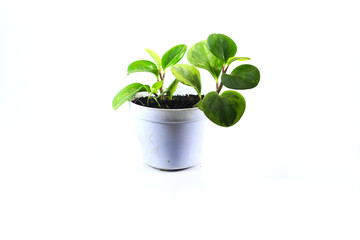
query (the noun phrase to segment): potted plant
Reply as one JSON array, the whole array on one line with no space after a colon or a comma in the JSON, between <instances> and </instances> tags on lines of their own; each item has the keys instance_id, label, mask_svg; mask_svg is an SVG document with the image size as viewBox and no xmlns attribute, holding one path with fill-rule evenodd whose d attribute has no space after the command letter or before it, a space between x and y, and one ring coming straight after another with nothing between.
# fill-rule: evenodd
<instances>
[{"instance_id":1,"label":"potted plant","mask_svg":"<svg viewBox=\"0 0 360 240\"><path fill-rule=\"evenodd\" d=\"M205 116L217 125L225 127L232 126L238 122L244 113L246 104L243 95L233 90L228 90L221 93L223 86L231 89L240 90L253 88L258 85L260 78L259 69L249 64L244 64L237 67L228 75L227 71L230 65L237 61L246 61L251 59L247 57L235 57L237 46L232 39L222 34L211 34L208 38L193 45L187 53L187 60L193 65L185 64L178 64L185 54L187 46L183 44L177 45L166 52L161 58L156 53L149 49L145 49L155 62L144 60L135 61L128 66L128 74L139 72L149 72L156 76L156 80L151 86L140 83L132 83L123 88L114 98L112 105L115 110L128 100L130 104L130 109L136 118L136 126L144 160L150 166L164 170L175 170L184 169L196 165L199 161L201 155L203 128ZM208 70L215 80L216 91L207 93L204 97L201 93L201 87L200 72L196 67ZM198 95L174 96L175 92L179 83L193 87ZM165 72L169 67L175 78L165 89Z\"/></svg>"}]
</instances>

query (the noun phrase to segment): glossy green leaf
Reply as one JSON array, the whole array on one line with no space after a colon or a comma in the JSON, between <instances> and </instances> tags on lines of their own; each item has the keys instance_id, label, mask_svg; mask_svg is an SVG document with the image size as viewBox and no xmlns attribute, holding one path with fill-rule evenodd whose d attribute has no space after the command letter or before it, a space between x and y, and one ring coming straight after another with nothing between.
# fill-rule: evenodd
<instances>
[{"instance_id":1,"label":"glossy green leaf","mask_svg":"<svg viewBox=\"0 0 360 240\"><path fill-rule=\"evenodd\" d=\"M174 65L180 61L186 52L187 46L183 44L181 44L172 48L166 52L163 56L161 60L162 67L164 72L165 72L165 69Z\"/></svg>"},{"instance_id":2,"label":"glossy green leaf","mask_svg":"<svg viewBox=\"0 0 360 240\"><path fill-rule=\"evenodd\" d=\"M232 71L230 75L228 74L223 74L221 78L223 85L229 88L234 89L249 89L253 88L257 86L260 80L260 73L258 69L254 66L249 64L245 64L237 67Z\"/></svg>"},{"instance_id":3,"label":"glossy green leaf","mask_svg":"<svg viewBox=\"0 0 360 240\"><path fill-rule=\"evenodd\" d=\"M153 51L149 49L145 49L145 51L147 51L151 57L152 57L156 64L159 70L160 70L161 66L161 58L157 55L159 54L157 54Z\"/></svg>"},{"instance_id":4,"label":"glossy green leaf","mask_svg":"<svg viewBox=\"0 0 360 240\"><path fill-rule=\"evenodd\" d=\"M211 121L220 126L227 127L231 126L235 124L239 121L243 114L245 110L246 104L244 97L239 93L231 90L223 92L220 96L217 92L211 92L206 95L203 100L198 103L198 108L204 112L204 113Z\"/></svg>"},{"instance_id":5,"label":"glossy green leaf","mask_svg":"<svg viewBox=\"0 0 360 240\"><path fill-rule=\"evenodd\" d=\"M237 61L244 61L251 60L250 58L246 57L230 57L227 62L227 63L229 66L232 62Z\"/></svg>"},{"instance_id":6,"label":"glossy green leaf","mask_svg":"<svg viewBox=\"0 0 360 240\"><path fill-rule=\"evenodd\" d=\"M136 93L141 92L147 91L151 88L147 85L144 85L140 83L133 83L128 85L118 92L114 98L112 104L113 109L115 110L119 108L123 103L127 101L135 95Z\"/></svg>"},{"instance_id":7,"label":"glossy green leaf","mask_svg":"<svg viewBox=\"0 0 360 240\"><path fill-rule=\"evenodd\" d=\"M235 43L232 39L225 35L221 34L212 34L208 37L207 41L210 51L217 57L223 61L223 63L226 63L230 57L234 57L237 51L237 47Z\"/></svg>"},{"instance_id":8,"label":"glossy green leaf","mask_svg":"<svg viewBox=\"0 0 360 240\"><path fill-rule=\"evenodd\" d=\"M155 83L154 83L151 88L151 94L156 93L163 85L163 81L159 81Z\"/></svg>"},{"instance_id":9,"label":"glossy green leaf","mask_svg":"<svg viewBox=\"0 0 360 240\"><path fill-rule=\"evenodd\" d=\"M184 84L195 88L195 89L201 99L201 86L200 73L198 69L191 65L187 64L176 64L178 65L174 65L171 69L172 74L175 76L177 80Z\"/></svg>"},{"instance_id":10,"label":"glossy green leaf","mask_svg":"<svg viewBox=\"0 0 360 240\"><path fill-rule=\"evenodd\" d=\"M166 92L166 96L171 100L172 100L172 97L177 88L179 81L180 80L175 79L169 86L165 91Z\"/></svg>"},{"instance_id":11,"label":"glossy green leaf","mask_svg":"<svg viewBox=\"0 0 360 240\"><path fill-rule=\"evenodd\" d=\"M159 75L159 71L157 67L153 62L146 60L139 60L134 62L129 65L127 71L128 71L128 75L132 73L139 72L150 72L154 74L158 79Z\"/></svg>"},{"instance_id":12,"label":"glossy green leaf","mask_svg":"<svg viewBox=\"0 0 360 240\"><path fill-rule=\"evenodd\" d=\"M189 50L187 54L187 58L190 63L196 67L201 68L208 70L215 79L218 80L220 74L222 69L223 63L220 59L214 56L209 49L208 45L206 40L200 42L193 45Z\"/></svg>"}]
</instances>

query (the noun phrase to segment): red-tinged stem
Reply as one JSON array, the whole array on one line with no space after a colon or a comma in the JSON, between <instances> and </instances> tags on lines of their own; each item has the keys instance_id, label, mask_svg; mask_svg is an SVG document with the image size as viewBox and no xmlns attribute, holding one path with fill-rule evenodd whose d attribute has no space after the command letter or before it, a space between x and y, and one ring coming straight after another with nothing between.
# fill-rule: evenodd
<instances>
[{"instance_id":1,"label":"red-tinged stem","mask_svg":"<svg viewBox=\"0 0 360 240\"><path fill-rule=\"evenodd\" d=\"M219 94L223 86L222 81L219 86L220 87L218 87L216 92Z\"/></svg>"},{"instance_id":2,"label":"red-tinged stem","mask_svg":"<svg viewBox=\"0 0 360 240\"><path fill-rule=\"evenodd\" d=\"M164 81L165 77L165 71L162 76L162 80ZM160 93L164 92L163 91L163 87L160 88ZM163 85L164 87L164 83L163 81ZM161 76L161 73L160 74ZM163 97L162 96L162 98L163 98Z\"/></svg>"},{"instance_id":3,"label":"red-tinged stem","mask_svg":"<svg viewBox=\"0 0 360 240\"><path fill-rule=\"evenodd\" d=\"M163 81L164 79L165 73L162 75L161 71L159 71L160 80ZM161 94L163 92L163 88L161 86L160 91ZM159 81L159 80L158 79L158 81Z\"/></svg>"},{"instance_id":4,"label":"red-tinged stem","mask_svg":"<svg viewBox=\"0 0 360 240\"><path fill-rule=\"evenodd\" d=\"M222 82L220 80L220 86L217 82L216 85L216 92L219 94L223 86ZM222 74L225 74L227 72L229 65L225 66L227 67L223 66L222 70Z\"/></svg>"}]
</instances>

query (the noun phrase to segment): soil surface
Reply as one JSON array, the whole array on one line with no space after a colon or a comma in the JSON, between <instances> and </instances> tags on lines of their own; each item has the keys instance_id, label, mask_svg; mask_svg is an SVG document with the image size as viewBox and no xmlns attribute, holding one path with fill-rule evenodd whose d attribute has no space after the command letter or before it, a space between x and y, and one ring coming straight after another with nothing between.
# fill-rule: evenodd
<instances>
[{"instance_id":1,"label":"soil surface","mask_svg":"<svg viewBox=\"0 0 360 240\"><path fill-rule=\"evenodd\" d=\"M172 100L170 100L166 98L163 100L159 98L157 99L160 105L159 107L158 103L152 98L150 98L149 103L149 105L147 105L148 98L146 97L141 97L134 100L132 102L139 105L154 108L171 109L193 108L199 101L200 100L198 95L186 95L182 96L176 95L178 96L173 96Z\"/></svg>"}]
</instances>

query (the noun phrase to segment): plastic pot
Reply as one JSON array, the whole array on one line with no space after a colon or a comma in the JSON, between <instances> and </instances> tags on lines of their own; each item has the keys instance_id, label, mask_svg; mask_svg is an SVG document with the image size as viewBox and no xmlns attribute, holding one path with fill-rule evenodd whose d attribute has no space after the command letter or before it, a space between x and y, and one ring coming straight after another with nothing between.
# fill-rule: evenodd
<instances>
[{"instance_id":1,"label":"plastic pot","mask_svg":"<svg viewBox=\"0 0 360 240\"><path fill-rule=\"evenodd\" d=\"M201 159L204 127L206 118L202 111L197 108L175 109L156 109L138 105L129 101L130 110L134 117L143 160L147 164L158 169L171 171L189 168L199 163Z\"/></svg>"}]
</instances>

